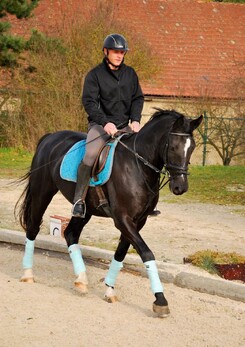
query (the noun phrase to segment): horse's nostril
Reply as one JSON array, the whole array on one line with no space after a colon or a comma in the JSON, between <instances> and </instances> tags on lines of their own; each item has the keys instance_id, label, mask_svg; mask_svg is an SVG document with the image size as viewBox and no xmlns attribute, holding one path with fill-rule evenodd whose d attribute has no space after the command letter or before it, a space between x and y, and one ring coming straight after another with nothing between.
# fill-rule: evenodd
<instances>
[{"instance_id":1,"label":"horse's nostril","mask_svg":"<svg viewBox=\"0 0 245 347\"><path fill-rule=\"evenodd\" d=\"M175 195L179 195L180 193L179 187L175 187L173 192Z\"/></svg>"},{"instance_id":2,"label":"horse's nostril","mask_svg":"<svg viewBox=\"0 0 245 347\"><path fill-rule=\"evenodd\" d=\"M172 190L173 194L177 195L181 195L187 191L185 188L178 186L174 186L176 187L172 187L171 192Z\"/></svg>"}]
</instances>

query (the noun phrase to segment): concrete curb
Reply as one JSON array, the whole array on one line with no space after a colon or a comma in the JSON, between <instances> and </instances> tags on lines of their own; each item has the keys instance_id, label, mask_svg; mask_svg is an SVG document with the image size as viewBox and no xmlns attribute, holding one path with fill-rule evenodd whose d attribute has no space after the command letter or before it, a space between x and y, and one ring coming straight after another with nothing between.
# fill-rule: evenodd
<instances>
[{"instance_id":1,"label":"concrete curb","mask_svg":"<svg viewBox=\"0 0 245 347\"><path fill-rule=\"evenodd\" d=\"M168 283L172 283L177 286L224 297L243 302L245 302L245 284L225 280L215 275L211 275L205 271L194 267L190 264L173 264L157 261L157 265L159 270L159 274L161 281ZM59 237L55 237L50 235L38 235L35 244L36 248L68 254L65 240ZM90 258L94 260L99 259L109 263L113 256L114 252L94 247L86 246L82 246L82 252L85 259ZM0 242L22 245L25 243L25 235L23 232L1 229L0 230ZM124 268L130 270L140 273L143 277L147 276L141 260L137 255L127 255L124 262Z\"/></svg>"}]
</instances>

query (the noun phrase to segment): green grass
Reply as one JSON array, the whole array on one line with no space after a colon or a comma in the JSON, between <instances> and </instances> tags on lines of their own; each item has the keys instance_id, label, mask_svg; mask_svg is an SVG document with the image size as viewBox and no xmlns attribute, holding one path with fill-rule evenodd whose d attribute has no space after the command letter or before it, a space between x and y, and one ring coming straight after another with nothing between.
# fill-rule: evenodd
<instances>
[{"instance_id":1,"label":"green grass","mask_svg":"<svg viewBox=\"0 0 245 347\"><path fill-rule=\"evenodd\" d=\"M189 190L187 193L187 198L198 200L202 202L211 202L217 204L228 205L232 205L236 204L245 205L245 167L243 166L198 166L190 167L189 186Z\"/></svg>"},{"instance_id":2,"label":"green grass","mask_svg":"<svg viewBox=\"0 0 245 347\"><path fill-rule=\"evenodd\" d=\"M211 203L223 205L245 205L245 166L226 166L228 167L218 166L190 166L190 175L188 176L189 186L189 191L181 196L176 196L169 192L168 185L161 190L160 199L167 202L196 202ZM15 178L20 177L26 173L31 164L33 154L22 149L4 148L0 148L0 178Z\"/></svg>"},{"instance_id":3,"label":"green grass","mask_svg":"<svg viewBox=\"0 0 245 347\"><path fill-rule=\"evenodd\" d=\"M27 151L22 149L8 148L0 148L0 178L16 178L21 176L25 174L28 170L31 164L31 159L32 161L33 154L28 152Z\"/></svg>"},{"instance_id":4,"label":"green grass","mask_svg":"<svg viewBox=\"0 0 245 347\"><path fill-rule=\"evenodd\" d=\"M188 192L180 196L176 196L169 192L167 186L161 190L161 200L172 202L177 202L196 201L206 203L211 203L223 205L245 205L245 166L218 166L190 166L190 175L188 176L189 186Z\"/></svg>"},{"instance_id":5,"label":"green grass","mask_svg":"<svg viewBox=\"0 0 245 347\"><path fill-rule=\"evenodd\" d=\"M186 259L185 257L185 262L188 262L207 271L211 273L219 273L217 268L216 265L219 264L219 265L224 264L245 264L245 257L235 252L229 253L214 251L207 249L208 250L203 250L195 252L196 253L189 255Z\"/></svg>"}]
</instances>

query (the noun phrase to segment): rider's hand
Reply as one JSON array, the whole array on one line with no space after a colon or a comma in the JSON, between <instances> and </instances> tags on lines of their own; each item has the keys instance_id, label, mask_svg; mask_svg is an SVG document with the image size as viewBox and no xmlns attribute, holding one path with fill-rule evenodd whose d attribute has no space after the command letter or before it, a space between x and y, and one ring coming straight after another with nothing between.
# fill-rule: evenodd
<instances>
[{"instance_id":1,"label":"rider's hand","mask_svg":"<svg viewBox=\"0 0 245 347\"><path fill-rule=\"evenodd\" d=\"M135 132L139 132L140 128L140 123L136 121L133 121L130 125L130 126L134 133Z\"/></svg>"},{"instance_id":2,"label":"rider's hand","mask_svg":"<svg viewBox=\"0 0 245 347\"><path fill-rule=\"evenodd\" d=\"M113 136L117 133L118 129L117 128L113 123L109 122L104 126L104 128L105 132L110 135Z\"/></svg>"}]
</instances>

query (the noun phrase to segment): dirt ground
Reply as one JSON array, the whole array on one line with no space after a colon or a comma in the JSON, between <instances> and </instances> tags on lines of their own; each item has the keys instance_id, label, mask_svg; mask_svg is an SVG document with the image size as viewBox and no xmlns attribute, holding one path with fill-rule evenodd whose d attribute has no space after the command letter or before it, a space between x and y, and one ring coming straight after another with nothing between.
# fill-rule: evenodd
<instances>
[{"instance_id":1,"label":"dirt ground","mask_svg":"<svg viewBox=\"0 0 245 347\"><path fill-rule=\"evenodd\" d=\"M165 284L165 293L169 303L171 314L167 319L156 318L152 310L153 297L148 279L123 272L119 274L116 289L121 302L114 304L108 304L103 299L105 288L103 281L106 270L87 265L89 284L89 294L81 296L73 288L74 277L70 260L65 256L57 258L45 252L36 252L34 262L36 284L26 284L18 281L22 274L21 265L23 250L15 247L2 245L0 252L0 290L2 299L0 303L0 347L21 346L42 346L100 347L109 346L156 347L160 346L173 347L231 347L245 347L245 304L232 300L177 287L172 284ZM183 258L196 250L207 248L228 251L236 251L244 255L245 236L244 231L245 220L242 207L231 207L206 204L170 204L161 201L157 206L161 213L158 217L150 217L142 232L143 236L158 260L181 264ZM10 181L1 179L0 184L1 199L0 204L0 228L16 230L21 230L13 218L14 205L23 188L9 185ZM83 231L81 241L107 245L116 244L119 234L109 219L93 218ZM49 233L49 225L50 215L57 214L69 218L71 207L59 193L50 205L44 219L42 233Z\"/></svg>"},{"instance_id":2,"label":"dirt ground","mask_svg":"<svg viewBox=\"0 0 245 347\"><path fill-rule=\"evenodd\" d=\"M159 202L157 207L162 213L156 217L150 217L141 232L141 234L155 255L158 260L174 263L182 263L184 258L196 251L207 249L229 252L235 251L245 256L245 235L244 231L245 221L245 210L244 206L222 206L209 204L195 203L173 203ZM118 245L119 231L115 228L112 220L108 218L93 217L85 227L80 238L81 243L102 247L110 247ZM21 230L20 226L14 219L13 212L15 204L20 195L23 190L23 186L11 185L12 181L5 179L0 179L0 191L1 195L0 206L0 228L15 230ZM42 233L49 234L50 222L50 216L57 215L70 218L71 206L59 192L49 206L44 216L44 220L41 230ZM245 200L245 193L241 192L244 196Z\"/></svg>"},{"instance_id":3,"label":"dirt ground","mask_svg":"<svg viewBox=\"0 0 245 347\"><path fill-rule=\"evenodd\" d=\"M72 267L69 260L54 258L45 253L35 253L35 271L37 283L29 284L19 282L21 260L23 255L22 250L1 247L0 252L1 269L0 274L0 290L1 294L0 311L0 347L30 347L62 346L81 347L158 347L162 346L171 347L245 347L245 303L197 292L177 287L172 284L165 284L165 294L169 302L171 315L166 319L157 318L152 311L152 303L154 298L150 290L148 279L123 272L119 275L116 288L120 301L114 304L108 304L103 299L105 288L103 281L106 271L98 268L87 266L89 282L89 294L81 297L73 288L73 280Z\"/></svg>"}]
</instances>

